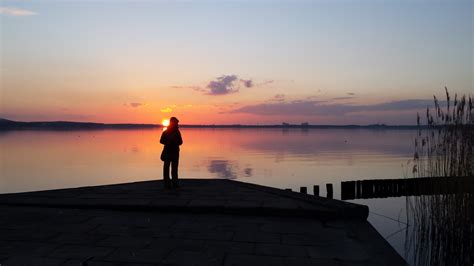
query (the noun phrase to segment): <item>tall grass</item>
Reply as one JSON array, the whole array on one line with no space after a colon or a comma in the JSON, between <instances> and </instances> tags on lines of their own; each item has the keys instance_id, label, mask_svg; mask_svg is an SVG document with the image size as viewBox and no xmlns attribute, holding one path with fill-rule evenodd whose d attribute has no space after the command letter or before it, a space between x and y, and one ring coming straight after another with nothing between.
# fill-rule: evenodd
<instances>
[{"instance_id":1,"label":"tall grass","mask_svg":"<svg viewBox=\"0 0 474 266\"><path fill-rule=\"evenodd\" d=\"M474 261L474 195L470 193L454 193L452 194L429 195L413 197L407 197L407 218L410 226L406 236L406 249L408 253L413 254L414 265L473 265ZM471 96L456 96L452 99L446 87L446 101L440 102L434 95L434 109L427 108L425 118L426 124L422 125L419 113L417 119L419 127L417 136L414 143L415 147L413 173L413 178L424 177L469 177L474 179L474 121L473 100ZM444 185L453 186L448 179Z\"/></svg>"}]
</instances>

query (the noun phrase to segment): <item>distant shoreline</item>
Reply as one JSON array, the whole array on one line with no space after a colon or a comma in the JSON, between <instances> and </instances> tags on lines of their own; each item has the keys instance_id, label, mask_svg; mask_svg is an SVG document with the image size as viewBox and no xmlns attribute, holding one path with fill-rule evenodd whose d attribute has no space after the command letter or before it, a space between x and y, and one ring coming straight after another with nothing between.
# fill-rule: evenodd
<instances>
[{"instance_id":1,"label":"distant shoreline","mask_svg":"<svg viewBox=\"0 0 474 266\"><path fill-rule=\"evenodd\" d=\"M162 125L156 124L135 124L127 123L113 124L84 122L60 121L30 122L24 122L0 119L0 131L11 130L78 130L123 129L145 129L162 128ZM416 129L421 128L415 125L388 125L382 124L360 125L313 125L305 123L301 124L294 124L282 123L284 124L264 125L245 125L239 124L217 125L180 125L181 128L240 128L244 129L249 128L275 128L288 129L292 128L301 129Z\"/></svg>"}]
</instances>

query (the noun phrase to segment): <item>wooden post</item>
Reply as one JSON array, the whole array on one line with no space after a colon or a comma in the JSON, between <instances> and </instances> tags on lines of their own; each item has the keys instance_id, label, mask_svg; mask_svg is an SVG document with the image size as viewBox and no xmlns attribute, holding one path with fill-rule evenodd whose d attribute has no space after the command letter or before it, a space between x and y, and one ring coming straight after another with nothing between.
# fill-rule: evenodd
<instances>
[{"instance_id":1,"label":"wooden post","mask_svg":"<svg viewBox=\"0 0 474 266\"><path fill-rule=\"evenodd\" d=\"M314 196L319 196L319 191L320 193L319 189L319 186L318 185L314 185L313 188L313 192Z\"/></svg>"},{"instance_id":2,"label":"wooden post","mask_svg":"<svg viewBox=\"0 0 474 266\"><path fill-rule=\"evenodd\" d=\"M362 180L361 183L362 190L361 193L361 198L371 198L372 194L371 192L370 181L368 180Z\"/></svg>"},{"instance_id":3,"label":"wooden post","mask_svg":"<svg viewBox=\"0 0 474 266\"><path fill-rule=\"evenodd\" d=\"M358 180L356 182L356 197L354 198L361 198L361 182L362 181Z\"/></svg>"},{"instance_id":4,"label":"wooden post","mask_svg":"<svg viewBox=\"0 0 474 266\"><path fill-rule=\"evenodd\" d=\"M341 182L341 200L345 200L349 197L347 195L348 191L347 191L348 189L347 182Z\"/></svg>"},{"instance_id":5,"label":"wooden post","mask_svg":"<svg viewBox=\"0 0 474 266\"><path fill-rule=\"evenodd\" d=\"M352 193L352 199L356 199L357 198L356 193L356 181L350 181Z\"/></svg>"},{"instance_id":6,"label":"wooden post","mask_svg":"<svg viewBox=\"0 0 474 266\"><path fill-rule=\"evenodd\" d=\"M341 182L341 200L347 200L354 199L355 195L355 182L353 181L345 181Z\"/></svg>"},{"instance_id":7,"label":"wooden post","mask_svg":"<svg viewBox=\"0 0 474 266\"><path fill-rule=\"evenodd\" d=\"M329 184L326 184L327 194L327 198L333 198L333 187L331 183L327 183Z\"/></svg>"},{"instance_id":8,"label":"wooden post","mask_svg":"<svg viewBox=\"0 0 474 266\"><path fill-rule=\"evenodd\" d=\"M300 193L308 194L307 193L307 188L305 187L300 187Z\"/></svg>"}]
</instances>

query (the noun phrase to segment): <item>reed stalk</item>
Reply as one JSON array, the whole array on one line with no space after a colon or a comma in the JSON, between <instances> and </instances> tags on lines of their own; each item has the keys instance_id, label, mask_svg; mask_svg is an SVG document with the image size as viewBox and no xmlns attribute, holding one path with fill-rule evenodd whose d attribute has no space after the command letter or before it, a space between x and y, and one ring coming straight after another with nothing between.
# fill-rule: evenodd
<instances>
[{"instance_id":1,"label":"reed stalk","mask_svg":"<svg viewBox=\"0 0 474 266\"><path fill-rule=\"evenodd\" d=\"M452 193L411 197L407 197L407 221L410 225L406 231L406 241L405 246L407 255L413 258L412 265L474 265L474 193L458 193L456 182L450 182L449 178L442 186L450 186ZM414 144L415 148L412 173L414 178L426 177L470 177L474 182L474 121L473 100L472 96L456 96L452 99L446 87L446 102L440 102L434 95L434 109L427 108L424 124L418 113L417 122L419 127Z\"/></svg>"}]
</instances>

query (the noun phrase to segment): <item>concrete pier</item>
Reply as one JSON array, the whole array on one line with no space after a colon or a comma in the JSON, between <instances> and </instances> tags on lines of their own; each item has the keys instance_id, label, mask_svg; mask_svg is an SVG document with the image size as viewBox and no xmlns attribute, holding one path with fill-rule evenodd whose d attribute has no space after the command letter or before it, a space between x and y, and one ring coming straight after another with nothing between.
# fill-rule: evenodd
<instances>
[{"instance_id":1,"label":"concrete pier","mask_svg":"<svg viewBox=\"0 0 474 266\"><path fill-rule=\"evenodd\" d=\"M365 206L257 185L227 180L205 179L183 179L178 190L165 190L161 181L152 181L113 185L0 195L0 265L6 265L405 265L404 261L367 221L368 210Z\"/></svg>"}]
</instances>

